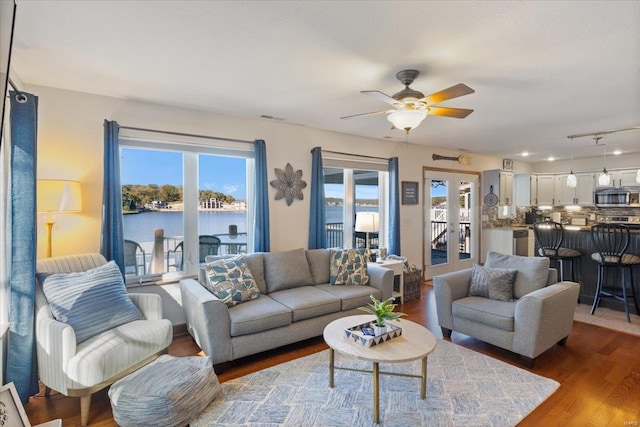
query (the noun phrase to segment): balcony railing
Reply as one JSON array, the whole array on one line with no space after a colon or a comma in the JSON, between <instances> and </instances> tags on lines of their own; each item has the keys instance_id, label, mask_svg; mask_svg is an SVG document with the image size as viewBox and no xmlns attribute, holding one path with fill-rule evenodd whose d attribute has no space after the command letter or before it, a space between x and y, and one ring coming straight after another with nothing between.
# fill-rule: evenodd
<instances>
[{"instance_id":1,"label":"balcony railing","mask_svg":"<svg viewBox=\"0 0 640 427\"><path fill-rule=\"evenodd\" d=\"M448 230L446 221L431 221L431 234L432 238L431 245L431 250L446 250L448 243ZM460 222L458 233L458 237L459 253L469 254L471 245L470 241L471 235L470 222Z\"/></svg>"}]
</instances>

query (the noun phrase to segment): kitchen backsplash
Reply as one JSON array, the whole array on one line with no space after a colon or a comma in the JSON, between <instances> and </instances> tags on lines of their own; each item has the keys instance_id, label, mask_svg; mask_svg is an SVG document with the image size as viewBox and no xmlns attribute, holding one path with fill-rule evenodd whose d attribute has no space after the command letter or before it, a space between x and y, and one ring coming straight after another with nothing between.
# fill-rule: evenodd
<instances>
[{"instance_id":1,"label":"kitchen backsplash","mask_svg":"<svg viewBox=\"0 0 640 427\"><path fill-rule=\"evenodd\" d=\"M540 211L542 217L551 217L552 212L559 212L561 215L561 222L564 224L570 224L572 218L585 218L587 226L597 223L596 219L591 219L592 215L599 216L640 216L640 208L608 208L582 207L577 210L568 210L563 207L554 207L553 209ZM489 207L483 206L482 211L482 228L491 228L515 226L525 226L525 213L531 212L531 207L516 207L516 216L512 219L498 218L498 207Z\"/></svg>"}]
</instances>

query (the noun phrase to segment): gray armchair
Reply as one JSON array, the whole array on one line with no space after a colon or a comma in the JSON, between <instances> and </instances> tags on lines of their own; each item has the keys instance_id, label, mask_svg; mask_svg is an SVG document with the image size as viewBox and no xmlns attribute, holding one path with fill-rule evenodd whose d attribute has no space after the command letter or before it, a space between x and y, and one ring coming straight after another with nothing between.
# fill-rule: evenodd
<instances>
[{"instance_id":1,"label":"gray armchair","mask_svg":"<svg viewBox=\"0 0 640 427\"><path fill-rule=\"evenodd\" d=\"M519 354L525 366L532 368L536 357L557 343L563 345L572 329L574 312L577 305L580 284L572 282L557 282L557 270L549 268L549 259L541 257L530 258L489 252L485 266L495 268L509 268L518 270L514 285L514 299L510 301L502 301L475 296L469 296L472 268L438 276L433 278L438 319L444 337L450 337L453 330Z\"/></svg>"}]
</instances>

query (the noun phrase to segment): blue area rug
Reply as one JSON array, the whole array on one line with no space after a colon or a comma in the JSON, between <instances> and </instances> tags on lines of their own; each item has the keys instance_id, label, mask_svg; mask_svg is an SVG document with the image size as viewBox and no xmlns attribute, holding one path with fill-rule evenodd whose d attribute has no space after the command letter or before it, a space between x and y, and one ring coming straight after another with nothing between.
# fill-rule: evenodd
<instances>
[{"instance_id":1,"label":"blue area rug","mask_svg":"<svg viewBox=\"0 0 640 427\"><path fill-rule=\"evenodd\" d=\"M407 427L430 426L514 426L552 394L560 386L557 382L446 341L438 340L436 350L428 358L427 399L420 399L420 379L384 375L380 375L380 426ZM273 426L346 426L373 426L372 374L340 370L335 371L335 388L328 387L328 350L263 370L222 384L223 391L207 408L203 413L190 423L190 427L236 426L268 427ZM380 370L420 375L420 360L403 364L380 364ZM336 366L346 366L359 369L371 369L371 364L336 353Z\"/></svg>"}]
</instances>

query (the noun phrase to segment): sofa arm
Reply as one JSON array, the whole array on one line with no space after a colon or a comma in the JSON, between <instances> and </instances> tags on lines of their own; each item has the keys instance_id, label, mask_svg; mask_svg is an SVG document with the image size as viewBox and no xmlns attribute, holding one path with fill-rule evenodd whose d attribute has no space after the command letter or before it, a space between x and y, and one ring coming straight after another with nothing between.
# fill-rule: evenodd
<instances>
[{"instance_id":1,"label":"sofa arm","mask_svg":"<svg viewBox=\"0 0 640 427\"><path fill-rule=\"evenodd\" d=\"M194 279L180 280L180 286L187 327L188 331L207 356L211 356L214 364L232 360L231 323L228 309L226 305Z\"/></svg>"},{"instance_id":2,"label":"sofa arm","mask_svg":"<svg viewBox=\"0 0 640 427\"><path fill-rule=\"evenodd\" d=\"M438 320L440 326L453 331L453 324L452 303L456 300L468 296L469 289L471 278L472 268L462 270L433 277L433 282L435 295Z\"/></svg>"},{"instance_id":3,"label":"sofa arm","mask_svg":"<svg viewBox=\"0 0 640 427\"><path fill-rule=\"evenodd\" d=\"M159 320L163 318L162 298L158 294L137 294L133 293L128 295L132 301L138 308L146 320Z\"/></svg>"},{"instance_id":4,"label":"sofa arm","mask_svg":"<svg viewBox=\"0 0 640 427\"><path fill-rule=\"evenodd\" d=\"M46 386L65 394L70 386L71 382L64 373L69 360L76 355L76 337L73 328L68 324L57 321L50 317L39 317L36 322L36 347L38 362L39 377Z\"/></svg>"},{"instance_id":5,"label":"sofa arm","mask_svg":"<svg viewBox=\"0 0 640 427\"><path fill-rule=\"evenodd\" d=\"M373 287L381 291L382 294L381 299L383 301L392 297L393 295L393 291L394 275L393 270L373 264L369 264L367 268L367 273L369 276L369 286Z\"/></svg>"},{"instance_id":6,"label":"sofa arm","mask_svg":"<svg viewBox=\"0 0 640 427\"><path fill-rule=\"evenodd\" d=\"M542 288L527 294L518 300L515 310L514 323L514 352L533 359L562 339L568 336L572 330L574 314L577 303L580 287L578 283L564 281Z\"/></svg>"}]
</instances>

